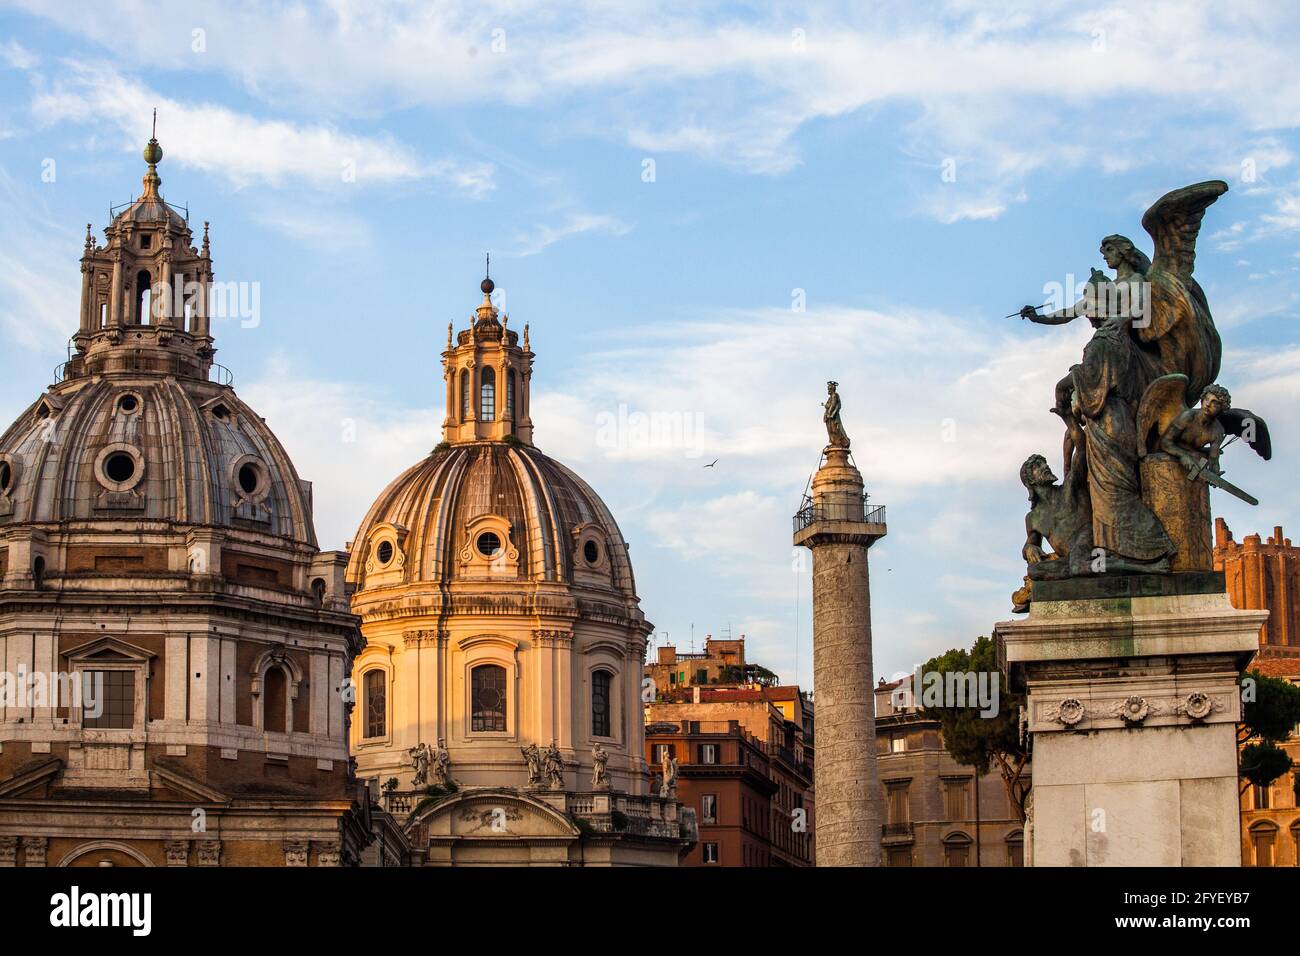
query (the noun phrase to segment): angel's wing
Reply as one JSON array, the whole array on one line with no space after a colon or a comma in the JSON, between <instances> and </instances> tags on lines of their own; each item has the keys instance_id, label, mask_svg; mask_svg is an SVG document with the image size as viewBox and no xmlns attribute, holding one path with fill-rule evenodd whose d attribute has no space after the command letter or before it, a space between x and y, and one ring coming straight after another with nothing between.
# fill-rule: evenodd
<instances>
[{"instance_id":1,"label":"angel's wing","mask_svg":"<svg viewBox=\"0 0 1300 956\"><path fill-rule=\"evenodd\" d=\"M1157 449L1159 441L1167 428L1186 409L1185 398L1189 377L1175 373L1157 378L1145 391L1139 404L1137 424L1138 428L1138 457L1144 457L1150 451Z\"/></svg>"},{"instance_id":2,"label":"angel's wing","mask_svg":"<svg viewBox=\"0 0 1300 956\"><path fill-rule=\"evenodd\" d=\"M1271 460L1271 440L1268 428L1264 420L1247 409L1231 408L1220 413L1219 419L1227 434L1235 435L1242 438L1265 460Z\"/></svg>"},{"instance_id":3,"label":"angel's wing","mask_svg":"<svg viewBox=\"0 0 1300 956\"><path fill-rule=\"evenodd\" d=\"M1206 209L1229 189L1224 181L1213 180L1181 188L1168 193L1147 210L1142 219L1142 224L1154 241L1155 255L1152 267L1175 275L1185 281L1190 279L1194 268L1195 244Z\"/></svg>"}]
</instances>

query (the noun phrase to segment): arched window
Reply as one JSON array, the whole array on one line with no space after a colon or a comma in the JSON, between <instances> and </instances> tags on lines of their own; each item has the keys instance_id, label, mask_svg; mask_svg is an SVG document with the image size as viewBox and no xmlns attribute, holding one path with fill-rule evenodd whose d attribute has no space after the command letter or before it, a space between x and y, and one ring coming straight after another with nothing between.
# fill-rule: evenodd
<instances>
[{"instance_id":1,"label":"arched window","mask_svg":"<svg viewBox=\"0 0 1300 956\"><path fill-rule=\"evenodd\" d=\"M467 421L471 418L472 404L470 382L470 378L468 370L462 370L460 377L461 407L461 422Z\"/></svg>"},{"instance_id":2,"label":"arched window","mask_svg":"<svg viewBox=\"0 0 1300 956\"><path fill-rule=\"evenodd\" d=\"M493 421L495 417L495 370L489 366L485 366L482 370L481 377L480 400L479 421Z\"/></svg>"},{"instance_id":3,"label":"arched window","mask_svg":"<svg viewBox=\"0 0 1300 956\"><path fill-rule=\"evenodd\" d=\"M363 679L363 687L365 703L365 713L364 734L365 738L377 738L386 736L386 674L379 669L367 671Z\"/></svg>"},{"instance_id":4,"label":"arched window","mask_svg":"<svg viewBox=\"0 0 1300 956\"><path fill-rule=\"evenodd\" d=\"M472 714L471 731L476 732L506 732L507 703L506 669L498 665L486 664L475 667L472 672Z\"/></svg>"},{"instance_id":5,"label":"arched window","mask_svg":"<svg viewBox=\"0 0 1300 956\"><path fill-rule=\"evenodd\" d=\"M136 325L149 324L152 292L151 287L152 283L150 273L142 270L137 274L135 296L135 314L134 321Z\"/></svg>"},{"instance_id":6,"label":"arched window","mask_svg":"<svg viewBox=\"0 0 1300 956\"><path fill-rule=\"evenodd\" d=\"M506 384L506 406L508 418L512 421L517 420L515 398L516 392L515 388L516 378L514 369L510 369L507 373Z\"/></svg>"},{"instance_id":7,"label":"arched window","mask_svg":"<svg viewBox=\"0 0 1300 956\"><path fill-rule=\"evenodd\" d=\"M598 737L611 737L610 694L612 676L608 671L598 670L592 673L592 695L591 700L592 734Z\"/></svg>"},{"instance_id":8,"label":"arched window","mask_svg":"<svg viewBox=\"0 0 1300 956\"><path fill-rule=\"evenodd\" d=\"M277 665L267 668L263 678L263 730L267 732L285 733L287 724L287 678L283 669Z\"/></svg>"},{"instance_id":9,"label":"arched window","mask_svg":"<svg viewBox=\"0 0 1300 956\"><path fill-rule=\"evenodd\" d=\"M1262 821L1252 826L1250 830L1252 847L1254 852L1254 866L1259 867L1271 867L1275 865L1274 851L1278 828L1270 821Z\"/></svg>"},{"instance_id":10,"label":"arched window","mask_svg":"<svg viewBox=\"0 0 1300 956\"><path fill-rule=\"evenodd\" d=\"M945 866L952 867L966 867L970 864L969 860L972 841L966 834L958 832L951 834L943 840Z\"/></svg>"}]
</instances>

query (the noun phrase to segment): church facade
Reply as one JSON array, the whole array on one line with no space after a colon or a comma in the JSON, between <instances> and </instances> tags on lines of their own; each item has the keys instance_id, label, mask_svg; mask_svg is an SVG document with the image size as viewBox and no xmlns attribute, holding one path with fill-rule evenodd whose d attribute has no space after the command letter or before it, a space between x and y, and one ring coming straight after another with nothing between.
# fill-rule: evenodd
<instances>
[{"instance_id":1,"label":"church facade","mask_svg":"<svg viewBox=\"0 0 1300 956\"><path fill-rule=\"evenodd\" d=\"M450 327L442 359L446 407L441 444L386 487L366 516L351 547L346 578L367 644L353 667L359 705L351 741L360 776L371 782L410 840L411 862L428 865L675 865L696 838L693 814L677 804L674 779L652 783L645 763L641 676L650 625L639 607L628 548L610 511L585 481L533 445L530 393L533 360L527 325L520 336L493 304L491 278L482 282L483 299L466 329Z\"/></svg>"},{"instance_id":2,"label":"church facade","mask_svg":"<svg viewBox=\"0 0 1300 956\"><path fill-rule=\"evenodd\" d=\"M225 371L215 364L208 291L214 279L207 225L197 247L186 215L162 198L157 166L163 155L155 138L147 148L143 194L114 215L101 245L88 231L81 265L81 318L56 381L0 437L0 844L0 866L325 866L355 863L371 837L368 801L348 766L349 676L362 639L344 588L345 556L318 550L313 525L311 490L263 420L237 396Z\"/></svg>"}]
</instances>

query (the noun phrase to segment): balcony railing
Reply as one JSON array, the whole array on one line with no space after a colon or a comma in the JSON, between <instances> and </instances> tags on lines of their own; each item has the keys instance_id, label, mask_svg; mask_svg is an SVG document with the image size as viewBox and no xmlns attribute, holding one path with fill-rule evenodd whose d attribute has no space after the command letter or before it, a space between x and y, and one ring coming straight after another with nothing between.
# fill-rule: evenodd
<instances>
[{"instance_id":1,"label":"balcony railing","mask_svg":"<svg viewBox=\"0 0 1300 956\"><path fill-rule=\"evenodd\" d=\"M819 506L806 499L804 505L795 515L793 521L796 534L815 522L833 520L886 524L886 511L884 505L870 506L867 494L863 494L860 504L835 504L828 506Z\"/></svg>"}]
</instances>

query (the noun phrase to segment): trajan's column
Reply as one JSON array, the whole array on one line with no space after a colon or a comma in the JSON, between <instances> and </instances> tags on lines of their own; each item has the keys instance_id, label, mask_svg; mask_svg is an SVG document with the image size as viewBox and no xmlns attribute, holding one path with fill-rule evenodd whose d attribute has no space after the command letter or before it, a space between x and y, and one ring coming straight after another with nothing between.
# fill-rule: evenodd
<instances>
[{"instance_id":1,"label":"trajan's column","mask_svg":"<svg viewBox=\"0 0 1300 956\"><path fill-rule=\"evenodd\" d=\"M868 508L861 474L849 458L850 443L840 420L841 401L834 382L829 383L824 417L829 437L822 464L811 483L811 495L794 520L794 545L810 548L813 558L814 685L816 709L815 814L816 862L822 866L878 866L881 862L881 793L876 762L868 548L886 533L884 507Z\"/></svg>"}]
</instances>

